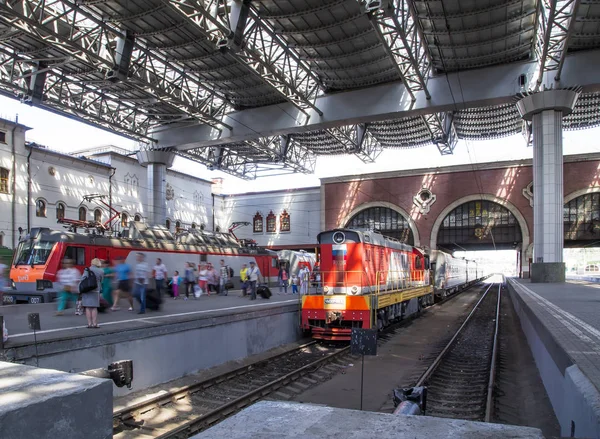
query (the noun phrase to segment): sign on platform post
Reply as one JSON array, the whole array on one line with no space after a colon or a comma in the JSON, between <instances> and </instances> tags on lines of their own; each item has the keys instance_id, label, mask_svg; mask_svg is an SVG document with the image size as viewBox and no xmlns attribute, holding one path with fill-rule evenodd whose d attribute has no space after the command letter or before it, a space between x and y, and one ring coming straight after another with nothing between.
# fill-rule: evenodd
<instances>
[{"instance_id":1,"label":"sign on platform post","mask_svg":"<svg viewBox=\"0 0 600 439\"><path fill-rule=\"evenodd\" d=\"M362 411L363 401L364 366L364 356L366 355L375 356L377 352L377 329L370 329L352 328L351 333L351 341L350 350L352 355L361 355L362 358L361 363L361 385L360 408Z\"/></svg>"}]
</instances>

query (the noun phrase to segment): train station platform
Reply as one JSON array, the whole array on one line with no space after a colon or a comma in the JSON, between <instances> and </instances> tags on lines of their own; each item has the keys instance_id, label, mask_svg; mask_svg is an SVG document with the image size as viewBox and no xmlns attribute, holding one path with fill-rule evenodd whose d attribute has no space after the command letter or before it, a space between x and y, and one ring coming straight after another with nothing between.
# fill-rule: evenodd
<instances>
[{"instance_id":1,"label":"train station platform","mask_svg":"<svg viewBox=\"0 0 600 439\"><path fill-rule=\"evenodd\" d=\"M542 431L533 428L421 416L406 416L336 408L318 405L284 402L262 401L247 408L217 425L191 438L192 439L255 439L272 438L335 439L339 438L418 439L441 438L454 439L475 438L498 439L544 439Z\"/></svg>"},{"instance_id":2,"label":"train station platform","mask_svg":"<svg viewBox=\"0 0 600 439\"><path fill-rule=\"evenodd\" d=\"M77 372L102 367L114 361L129 359L134 361L134 389L141 390L207 368L262 352L300 339L299 318L300 296L275 294L269 299L250 300L238 291L230 291L228 296L204 296L187 300L166 298L161 309L140 315L123 307L119 311L100 313L98 319L100 329L87 328L86 316L76 316L72 307L61 316L56 316L56 303L0 306L0 311L9 332L9 339L0 353L0 360L10 361L68 372ZM28 313L40 313L41 329L34 334L28 327ZM123 396L128 390L115 388L114 397Z\"/></svg>"},{"instance_id":3,"label":"train station platform","mask_svg":"<svg viewBox=\"0 0 600 439\"><path fill-rule=\"evenodd\" d=\"M528 279L508 279L509 289L513 297L513 302L555 413L561 427L561 435L568 437L600 438L600 285L583 281L560 283L531 283Z\"/></svg>"}]
</instances>

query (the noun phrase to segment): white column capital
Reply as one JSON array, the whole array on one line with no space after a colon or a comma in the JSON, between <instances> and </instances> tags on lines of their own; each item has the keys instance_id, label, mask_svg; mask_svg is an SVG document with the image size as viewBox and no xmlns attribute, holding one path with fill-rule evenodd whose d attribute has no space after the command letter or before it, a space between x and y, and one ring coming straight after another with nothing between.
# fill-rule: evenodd
<instances>
[{"instance_id":1,"label":"white column capital","mask_svg":"<svg viewBox=\"0 0 600 439\"><path fill-rule=\"evenodd\" d=\"M548 110L560 111L564 117L572 112L582 90L581 86L562 89L549 89L538 92L531 92L521 93L516 96L516 106L522 118L528 121L532 121L534 115L542 112Z\"/></svg>"}]
</instances>

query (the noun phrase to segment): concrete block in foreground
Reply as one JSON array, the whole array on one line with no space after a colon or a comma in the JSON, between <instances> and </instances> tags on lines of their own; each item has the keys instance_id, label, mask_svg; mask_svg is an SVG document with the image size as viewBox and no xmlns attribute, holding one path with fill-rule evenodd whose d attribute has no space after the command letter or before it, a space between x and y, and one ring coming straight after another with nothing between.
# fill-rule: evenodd
<instances>
[{"instance_id":1,"label":"concrete block in foreground","mask_svg":"<svg viewBox=\"0 0 600 439\"><path fill-rule=\"evenodd\" d=\"M335 408L316 405L284 402L262 401L247 408L232 417L190 439L259 439L268 438L289 439L293 438L312 439L362 439L366 438L389 439L430 439L434 438L457 439L544 439L541 430L533 428L419 416L405 416Z\"/></svg>"},{"instance_id":2,"label":"concrete block in foreground","mask_svg":"<svg viewBox=\"0 0 600 439\"><path fill-rule=\"evenodd\" d=\"M0 362L0 438L9 439L105 439L112 438L112 381L11 363Z\"/></svg>"}]
</instances>

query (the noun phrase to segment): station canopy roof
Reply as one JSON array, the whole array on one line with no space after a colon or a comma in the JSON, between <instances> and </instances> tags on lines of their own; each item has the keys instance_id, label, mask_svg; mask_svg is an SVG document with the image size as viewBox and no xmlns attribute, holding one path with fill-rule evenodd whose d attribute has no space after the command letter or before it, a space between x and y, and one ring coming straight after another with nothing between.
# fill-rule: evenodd
<instances>
[{"instance_id":1,"label":"station canopy roof","mask_svg":"<svg viewBox=\"0 0 600 439\"><path fill-rule=\"evenodd\" d=\"M383 148L410 148L435 143L442 154L451 154L458 139L485 140L521 132L530 140L530 130L521 119L513 103L504 98L465 105L474 81L465 81L465 73L481 71L481 82L500 66L527 64L531 73L515 91L539 91L542 78L559 78L571 55L600 48L600 1L591 0L130 0L9 0L0 2L0 93L135 139L151 148L169 147L185 157L243 178L282 172L313 172L317 155L354 154L367 163L375 160ZM384 86L400 90L406 102L415 103L415 110L398 117L361 113L361 101L353 101L354 113L346 118L336 115L345 111L342 105L324 107L322 101L344 102L343 97ZM574 111L564 122L566 129L588 128L600 123L600 88L585 87ZM232 121L242 125L259 109L266 114L285 113L292 122L284 127L271 128L267 117L259 128L246 123L249 134L226 140L237 131ZM180 130L197 128L211 133L197 143L176 144ZM453 105L437 106L438 95L433 85L447 82ZM588 54L589 59L600 56L596 52Z\"/></svg>"}]
</instances>

